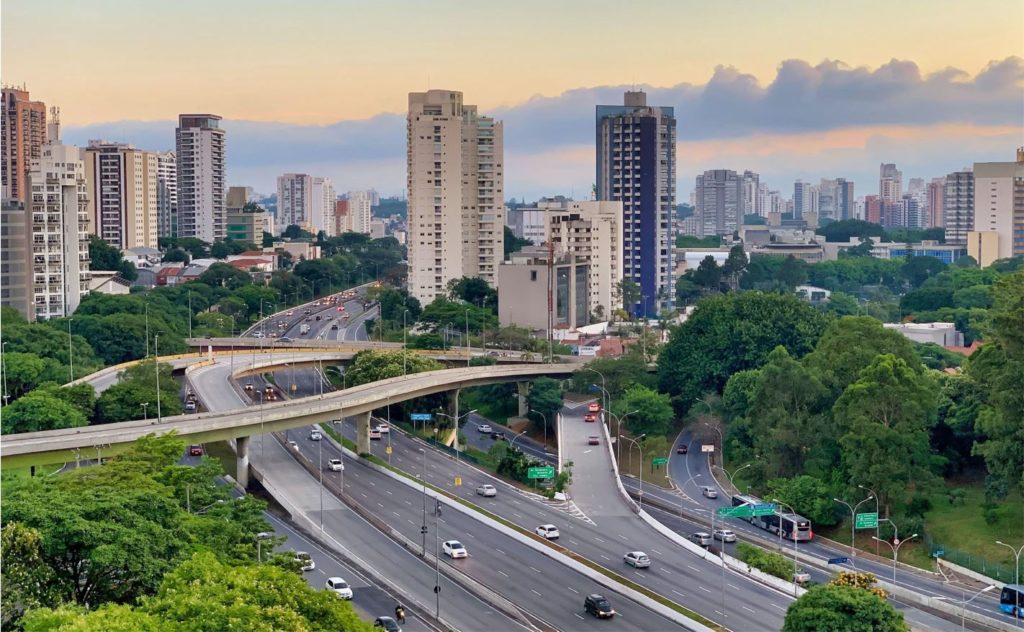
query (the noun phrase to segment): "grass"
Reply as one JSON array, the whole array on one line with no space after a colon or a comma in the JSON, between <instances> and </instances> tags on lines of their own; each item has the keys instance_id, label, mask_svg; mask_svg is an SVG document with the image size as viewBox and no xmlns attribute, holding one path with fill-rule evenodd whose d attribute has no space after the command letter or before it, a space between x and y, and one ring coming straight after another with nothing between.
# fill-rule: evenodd
<instances>
[{"instance_id":1,"label":"grass","mask_svg":"<svg viewBox=\"0 0 1024 632\"><path fill-rule=\"evenodd\" d=\"M986 520L983 505L985 501L983 483L947 483L947 488L931 496L932 507L925 515L926 528L934 543L947 548L947 558L950 548L1013 568L1014 558L1007 547L996 544L996 539L1018 547L1024 540L1024 500L1019 491L1013 492L997 503L994 513L997 519L990 525ZM963 489L965 493L963 504L951 505L947 491L955 488Z\"/></svg>"},{"instance_id":2,"label":"grass","mask_svg":"<svg viewBox=\"0 0 1024 632\"><path fill-rule=\"evenodd\" d=\"M31 478L31 467L23 467L25 468L4 469L0 475L0 481L8 482L20 479ZM50 475L60 470L64 464L48 464L44 465L36 466L35 476L38 477Z\"/></svg>"}]
</instances>

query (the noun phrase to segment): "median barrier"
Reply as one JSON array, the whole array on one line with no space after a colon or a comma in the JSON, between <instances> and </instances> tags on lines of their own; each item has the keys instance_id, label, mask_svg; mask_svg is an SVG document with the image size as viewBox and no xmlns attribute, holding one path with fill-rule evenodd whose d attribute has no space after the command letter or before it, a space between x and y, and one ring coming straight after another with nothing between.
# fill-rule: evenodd
<instances>
[{"instance_id":1,"label":"median barrier","mask_svg":"<svg viewBox=\"0 0 1024 632\"><path fill-rule=\"evenodd\" d=\"M632 500L622 483L612 445L608 424L602 422L601 425L605 438L604 444L607 451L608 451L617 488L619 492L634 513L640 513L640 506ZM621 440L616 436L616 442Z\"/></svg>"}]
</instances>

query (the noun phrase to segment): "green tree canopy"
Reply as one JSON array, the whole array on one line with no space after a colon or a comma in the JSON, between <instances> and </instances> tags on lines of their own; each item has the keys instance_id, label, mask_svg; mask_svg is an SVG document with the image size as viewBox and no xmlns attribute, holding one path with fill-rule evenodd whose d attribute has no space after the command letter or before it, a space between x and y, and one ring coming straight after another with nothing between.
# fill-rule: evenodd
<instances>
[{"instance_id":1,"label":"green tree canopy","mask_svg":"<svg viewBox=\"0 0 1024 632\"><path fill-rule=\"evenodd\" d=\"M904 623L903 615L890 604L875 594L862 588L849 586L820 585L813 587L788 608L782 632L819 632L825 630L841 630L851 632L906 632L910 628Z\"/></svg>"},{"instance_id":2,"label":"green tree canopy","mask_svg":"<svg viewBox=\"0 0 1024 632\"><path fill-rule=\"evenodd\" d=\"M551 431L555 429L556 416L563 406L563 398L560 383L552 378L540 377L533 381L527 396L528 407L533 411L537 411L540 415L531 413L531 418L542 428L545 419Z\"/></svg>"},{"instance_id":3,"label":"green tree canopy","mask_svg":"<svg viewBox=\"0 0 1024 632\"><path fill-rule=\"evenodd\" d=\"M84 426L88 423L87 417L72 405L53 395L41 392L32 392L5 406L2 421L2 433L7 434L39 431Z\"/></svg>"},{"instance_id":4,"label":"green tree canopy","mask_svg":"<svg viewBox=\"0 0 1024 632\"><path fill-rule=\"evenodd\" d=\"M617 415L621 417L627 413L631 413L626 419L626 426L633 435L645 434L652 437L667 435L672 426L673 412L669 397L654 390L641 385L634 385L626 390L622 397L615 401L613 407Z\"/></svg>"},{"instance_id":5,"label":"green tree canopy","mask_svg":"<svg viewBox=\"0 0 1024 632\"><path fill-rule=\"evenodd\" d=\"M909 366L920 370L921 364L910 341L898 332L884 327L876 318L864 316L846 316L830 323L812 352L805 357L804 363L830 391L833 399L837 398L848 385L856 381L861 371L869 365L880 354L889 353L903 359Z\"/></svg>"},{"instance_id":6,"label":"green tree canopy","mask_svg":"<svg viewBox=\"0 0 1024 632\"><path fill-rule=\"evenodd\" d=\"M506 260L513 253L520 251L525 246L530 245L534 245L532 241L527 239L522 239L516 236L507 225L504 228L504 256Z\"/></svg>"},{"instance_id":7,"label":"green tree canopy","mask_svg":"<svg viewBox=\"0 0 1024 632\"><path fill-rule=\"evenodd\" d=\"M444 368L442 364L434 360L412 352L403 350L393 351L380 351L366 350L356 354L345 373L347 377L346 384L351 387L393 377L403 376L403 356L405 372L409 374L440 369Z\"/></svg>"},{"instance_id":8,"label":"green tree canopy","mask_svg":"<svg viewBox=\"0 0 1024 632\"><path fill-rule=\"evenodd\" d=\"M124 260L122 252L95 235L90 235L89 247L90 269L94 270L113 271L118 272L120 276L129 281L134 281L138 275L134 264Z\"/></svg>"}]
</instances>

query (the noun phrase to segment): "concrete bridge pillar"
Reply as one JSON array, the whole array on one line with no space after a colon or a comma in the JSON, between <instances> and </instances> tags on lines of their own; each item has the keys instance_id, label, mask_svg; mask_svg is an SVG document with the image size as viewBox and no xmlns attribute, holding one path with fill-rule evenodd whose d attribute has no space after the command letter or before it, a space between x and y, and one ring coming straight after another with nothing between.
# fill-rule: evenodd
<instances>
[{"instance_id":1,"label":"concrete bridge pillar","mask_svg":"<svg viewBox=\"0 0 1024 632\"><path fill-rule=\"evenodd\" d=\"M461 389L455 389L450 391L451 395L449 399L449 409L448 413L453 419L457 419L460 413L459 410L459 398Z\"/></svg>"},{"instance_id":2,"label":"concrete bridge pillar","mask_svg":"<svg viewBox=\"0 0 1024 632\"><path fill-rule=\"evenodd\" d=\"M527 415L528 411L528 406L527 397L529 390L530 382L517 382L518 416L523 417Z\"/></svg>"},{"instance_id":3,"label":"concrete bridge pillar","mask_svg":"<svg viewBox=\"0 0 1024 632\"><path fill-rule=\"evenodd\" d=\"M370 442L369 435L371 419L371 412L366 412L355 415L357 434L357 453L361 455L370 453Z\"/></svg>"},{"instance_id":4,"label":"concrete bridge pillar","mask_svg":"<svg viewBox=\"0 0 1024 632\"><path fill-rule=\"evenodd\" d=\"M247 489L249 482L249 456L248 452L250 440L249 436L239 437L235 439L236 457L236 480L243 489Z\"/></svg>"}]
</instances>

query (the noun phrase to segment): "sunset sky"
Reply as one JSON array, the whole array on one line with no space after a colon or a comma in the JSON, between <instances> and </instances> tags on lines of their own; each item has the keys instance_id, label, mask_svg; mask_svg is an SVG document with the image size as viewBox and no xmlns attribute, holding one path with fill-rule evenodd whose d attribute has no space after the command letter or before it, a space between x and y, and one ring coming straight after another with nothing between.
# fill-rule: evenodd
<instances>
[{"instance_id":1,"label":"sunset sky","mask_svg":"<svg viewBox=\"0 0 1024 632\"><path fill-rule=\"evenodd\" d=\"M100 137L160 150L173 147L173 122L179 111L212 112L226 117L229 181L272 193L274 177L289 170L332 176L339 189L375 187L384 193L399 193L404 185L404 114L408 93L433 87L462 90L467 101L506 121L506 196L585 195L593 178L593 105L620 102L622 90L634 84L649 90L651 103L676 106L679 119L679 200L687 201L695 173L710 168L752 169L790 196L793 178L854 177L858 195L875 192L879 161L897 161L907 178L938 176L979 160L1009 160L1024 137L1024 4L1018 0L930 1L634 2L578 2L306 1L219 0L133 1L5 0L2 5L2 73L5 84L27 85L33 97L60 107L69 143Z\"/></svg>"}]
</instances>

